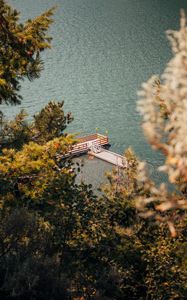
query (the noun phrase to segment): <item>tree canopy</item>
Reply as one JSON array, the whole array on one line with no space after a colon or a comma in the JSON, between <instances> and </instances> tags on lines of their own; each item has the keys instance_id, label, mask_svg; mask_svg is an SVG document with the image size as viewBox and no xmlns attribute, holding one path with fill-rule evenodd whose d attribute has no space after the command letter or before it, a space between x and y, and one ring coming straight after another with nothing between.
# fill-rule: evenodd
<instances>
[{"instance_id":1,"label":"tree canopy","mask_svg":"<svg viewBox=\"0 0 187 300\"><path fill-rule=\"evenodd\" d=\"M19 299L38 300L50 299L85 300L120 300L129 299L164 300L187 299L186 210L186 81L187 32L186 19L183 13L181 21L181 29L177 32L169 32L172 42L174 57L169 63L164 75L164 80L152 79L143 86L142 98L139 107L143 115L143 128L148 140L153 147L163 152L166 158L163 168L168 175L170 182L175 185L175 191L171 192L164 184L157 186L146 171L144 163L140 163L132 149L127 149L124 154L128 163L125 169L115 170L107 175L108 183L103 186L99 195L94 193L92 186L76 180L80 167L64 155L75 141L73 137L64 131L72 120L71 113L65 114L63 108L63 102L50 101L29 123L23 110L12 120L2 119L0 131L0 298L7 300ZM0 103L17 104L21 101L20 93L20 81L26 77L31 80L38 77L43 66L39 54L45 49L50 47L50 39L46 33L52 21L53 9L32 20L27 21L23 24L19 24L19 13L4 2L0 0Z\"/></svg>"},{"instance_id":2,"label":"tree canopy","mask_svg":"<svg viewBox=\"0 0 187 300\"><path fill-rule=\"evenodd\" d=\"M52 21L52 16L54 9L53 7L41 15L31 20L26 21L24 24L19 22L20 13L15 9L14 9L3 0L0 0L0 104L4 103L9 104L19 104L21 99L20 92L20 82L25 78L32 80L39 77L42 69L43 69L43 63L41 59L41 52L50 47L51 37L46 34Z\"/></svg>"}]
</instances>

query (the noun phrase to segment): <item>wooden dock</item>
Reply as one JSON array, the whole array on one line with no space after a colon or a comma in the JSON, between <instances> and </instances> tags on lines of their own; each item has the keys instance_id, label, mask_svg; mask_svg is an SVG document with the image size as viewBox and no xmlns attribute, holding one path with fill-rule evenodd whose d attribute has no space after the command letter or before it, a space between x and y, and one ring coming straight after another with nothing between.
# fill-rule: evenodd
<instances>
[{"instance_id":1,"label":"wooden dock","mask_svg":"<svg viewBox=\"0 0 187 300\"><path fill-rule=\"evenodd\" d=\"M103 148L102 147L100 152L96 152L90 151L89 154L97 158L112 164L118 167L122 168L126 168L127 166L127 162L124 157L118 154L107 150Z\"/></svg>"},{"instance_id":2,"label":"wooden dock","mask_svg":"<svg viewBox=\"0 0 187 300\"><path fill-rule=\"evenodd\" d=\"M109 145L109 143L108 136L96 133L97 134L91 134L86 136L80 137L77 138L78 142L72 146L71 147L68 153L71 157L71 155L74 156L86 153L92 149L93 151L98 147L104 147L108 145Z\"/></svg>"},{"instance_id":3,"label":"wooden dock","mask_svg":"<svg viewBox=\"0 0 187 300\"><path fill-rule=\"evenodd\" d=\"M77 138L78 142L72 146L65 157L70 156L77 156L79 155L88 153L93 156L97 158L112 164L118 167L122 168L126 168L127 166L127 162L124 157L116 153L106 150L105 147L109 145L109 143L108 136L96 133L96 134L87 135L82 137Z\"/></svg>"}]
</instances>

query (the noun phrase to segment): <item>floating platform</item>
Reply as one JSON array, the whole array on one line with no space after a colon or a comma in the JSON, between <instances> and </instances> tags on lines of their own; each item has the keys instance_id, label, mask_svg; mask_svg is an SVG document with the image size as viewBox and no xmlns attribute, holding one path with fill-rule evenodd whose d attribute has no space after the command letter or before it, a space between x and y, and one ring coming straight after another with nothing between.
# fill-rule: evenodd
<instances>
[{"instance_id":1,"label":"floating platform","mask_svg":"<svg viewBox=\"0 0 187 300\"><path fill-rule=\"evenodd\" d=\"M88 153L93 156L97 158L112 164L118 167L122 168L126 168L127 166L127 162L123 156L113 152L105 149L108 146L110 146L108 137L109 136L96 133L96 134L87 135L82 137L77 138L78 142L72 146L71 147L71 148L66 156L79 156L79 155Z\"/></svg>"}]
</instances>

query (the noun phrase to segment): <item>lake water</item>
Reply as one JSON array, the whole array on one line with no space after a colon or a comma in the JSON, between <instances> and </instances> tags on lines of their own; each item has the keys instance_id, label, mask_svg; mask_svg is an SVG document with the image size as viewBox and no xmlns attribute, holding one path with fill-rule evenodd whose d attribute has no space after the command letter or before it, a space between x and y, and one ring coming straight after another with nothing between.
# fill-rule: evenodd
<instances>
[{"instance_id":1,"label":"lake water","mask_svg":"<svg viewBox=\"0 0 187 300\"><path fill-rule=\"evenodd\" d=\"M154 166L161 164L162 156L158 153L152 151L146 142L140 127L141 119L136 110L137 96L137 90L140 89L141 83L146 81L153 74L161 74L165 65L171 56L170 47L165 35L166 29L177 29L179 25L179 16L180 8L187 8L187 1L183 0L55 0L11 0L10 3L21 12L23 20L34 17L54 5L59 5L54 17L55 22L50 30L53 37L53 49L43 53L43 59L45 63L45 69L40 78L32 83L27 81L22 84L22 91L23 101L20 107L3 107L3 111L7 113L8 117L15 115L21 107L26 109L31 116L46 104L50 99L65 100L65 110L73 112L74 122L69 126L69 131L84 134L94 132L96 127L102 132L108 131L112 150L122 154L127 147L132 147L140 158L152 162ZM106 168L95 162L88 162L88 169L94 169L95 175L97 169L102 171ZM96 175L94 180L100 180L100 176Z\"/></svg>"}]
</instances>

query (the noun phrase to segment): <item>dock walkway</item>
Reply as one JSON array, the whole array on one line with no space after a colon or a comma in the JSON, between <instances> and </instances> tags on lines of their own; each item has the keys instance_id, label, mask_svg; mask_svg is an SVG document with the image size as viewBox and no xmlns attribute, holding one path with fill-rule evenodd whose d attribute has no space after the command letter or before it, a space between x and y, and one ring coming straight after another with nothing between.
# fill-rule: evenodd
<instances>
[{"instance_id":1,"label":"dock walkway","mask_svg":"<svg viewBox=\"0 0 187 300\"><path fill-rule=\"evenodd\" d=\"M124 157L118 154L107 150L101 147L101 148L100 152L96 152L90 151L89 154L97 158L112 164L118 167L122 168L126 168L127 166L127 162Z\"/></svg>"}]
</instances>

